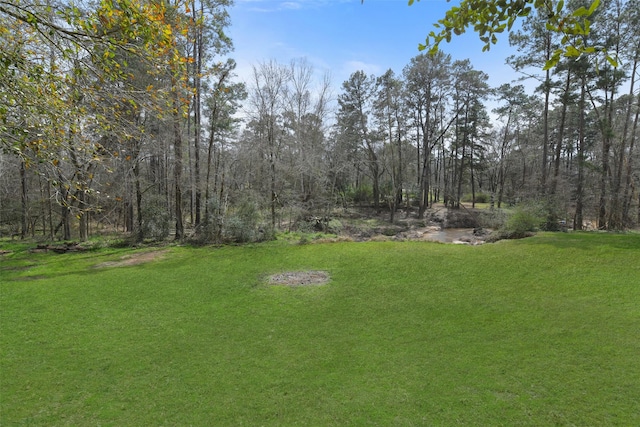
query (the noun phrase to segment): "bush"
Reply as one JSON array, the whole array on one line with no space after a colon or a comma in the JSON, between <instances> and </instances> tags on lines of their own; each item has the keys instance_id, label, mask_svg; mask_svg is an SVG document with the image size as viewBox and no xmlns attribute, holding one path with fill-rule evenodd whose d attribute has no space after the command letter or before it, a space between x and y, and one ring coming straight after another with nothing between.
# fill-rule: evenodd
<instances>
[{"instance_id":1,"label":"bush","mask_svg":"<svg viewBox=\"0 0 640 427\"><path fill-rule=\"evenodd\" d=\"M330 219L328 223L326 228L326 232L334 234L338 234L342 231L343 227L342 222L336 219Z\"/></svg>"},{"instance_id":2,"label":"bush","mask_svg":"<svg viewBox=\"0 0 640 427\"><path fill-rule=\"evenodd\" d=\"M244 201L238 207L233 215L228 218L224 225L224 235L228 240L240 243L258 242L269 240L275 240L276 236L275 230L271 227L267 226L262 223L262 216L257 203L253 201Z\"/></svg>"},{"instance_id":3,"label":"bush","mask_svg":"<svg viewBox=\"0 0 640 427\"><path fill-rule=\"evenodd\" d=\"M165 206L160 205L149 201L148 205L143 205L142 214L142 233L143 237L155 240L164 240L170 235L170 224L171 220L170 215Z\"/></svg>"},{"instance_id":4,"label":"bush","mask_svg":"<svg viewBox=\"0 0 640 427\"><path fill-rule=\"evenodd\" d=\"M373 190L371 186L367 185L361 185L358 187L350 187L344 192L344 196L345 200L350 201L356 204L369 203L373 198Z\"/></svg>"},{"instance_id":5,"label":"bush","mask_svg":"<svg viewBox=\"0 0 640 427\"><path fill-rule=\"evenodd\" d=\"M489 203L491 198L490 194L484 193L476 193L475 196L475 203ZM462 196L461 201L465 203L469 203L473 202L473 196L471 193L467 193Z\"/></svg>"},{"instance_id":6,"label":"bush","mask_svg":"<svg viewBox=\"0 0 640 427\"><path fill-rule=\"evenodd\" d=\"M317 233L315 232L338 234L342 231L343 227L342 223L338 220L325 216L316 216L307 212L304 216L299 217L296 221L294 226L295 230L304 233Z\"/></svg>"},{"instance_id":7,"label":"bush","mask_svg":"<svg viewBox=\"0 0 640 427\"><path fill-rule=\"evenodd\" d=\"M220 243L221 239L221 235L225 220L224 214L225 206L219 202L218 197L214 196L206 201L206 211L202 221L197 230L194 242L202 244L216 242L214 243Z\"/></svg>"},{"instance_id":8,"label":"bush","mask_svg":"<svg viewBox=\"0 0 640 427\"><path fill-rule=\"evenodd\" d=\"M322 231L324 228L323 218L315 216L307 212L303 212L296 220L293 227L297 231L304 233L312 233L318 231Z\"/></svg>"},{"instance_id":9,"label":"bush","mask_svg":"<svg viewBox=\"0 0 640 427\"><path fill-rule=\"evenodd\" d=\"M225 226L225 235L231 240L239 243L243 243L257 241L261 231L259 226L261 217L257 204L251 201L244 201L238 207L235 213L227 219Z\"/></svg>"},{"instance_id":10,"label":"bush","mask_svg":"<svg viewBox=\"0 0 640 427\"><path fill-rule=\"evenodd\" d=\"M544 210L539 204L522 204L517 206L513 214L509 217L507 219L503 227L500 231L505 234L510 238L520 238L529 236L532 233L542 228L546 220Z\"/></svg>"},{"instance_id":11,"label":"bush","mask_svg":"<svg viewBox=\"0 0 640 427\"><path fill-rule=\"evenodd\" d=\"M489 203L491 199L491 195L486 193L477 193L476 195L475 202L478 203Z\"/></svg>"},{"instance_id":12,"label":"bush","mask_svg":"<svg viewBox=\"0 0 640 427\"><path fill-rule=\"evenodd\" d=\"M503 227L506 221L507 216L504 210L500 209L496 209L488 210L479 210L477 215L480 225L484 228L498 229Z\"/></svg>"},{"instance_id":13,"label":"bush","mask_svg":"<svg viewBox=\"0 0 640 427\"><path fill-rule=\"evenodd\" d=\"M566 224L561 221L561 218L564 218L562 211L554 204L550 202L546 202L542 207L544 216L544 222L541 227L544 231L566 231Z\"/></svg>"}]
</instances>

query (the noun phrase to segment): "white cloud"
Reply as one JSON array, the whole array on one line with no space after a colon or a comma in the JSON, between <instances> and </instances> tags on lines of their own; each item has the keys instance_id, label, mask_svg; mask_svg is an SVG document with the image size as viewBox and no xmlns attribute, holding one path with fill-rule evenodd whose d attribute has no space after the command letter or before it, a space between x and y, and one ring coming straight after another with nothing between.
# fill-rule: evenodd
<instances>
[{"instance_id":1,"label":"white cloud","mask_svg":"<svg viewBox=\"0 0 640 427\"><path fill-rule=\"evenodd\" d=\"M295 10L301 9L303 7L301 3L297 2L284 2L280 4L280 9Z\"/></svg>"},{"instance_id":2,"label":"white cloud","mask_svg":"<svg viewBox=\"0 0 640 427\"><path fill-rule=\"evenodd\" d=\"M368 63L361 61L356 60L352 60L344 63L343 67L343 74L350 75L357 71L363 71L367 74L371 74L378 75L382 73L382 67L376 64Z\"/></svg>"}]
</instances>

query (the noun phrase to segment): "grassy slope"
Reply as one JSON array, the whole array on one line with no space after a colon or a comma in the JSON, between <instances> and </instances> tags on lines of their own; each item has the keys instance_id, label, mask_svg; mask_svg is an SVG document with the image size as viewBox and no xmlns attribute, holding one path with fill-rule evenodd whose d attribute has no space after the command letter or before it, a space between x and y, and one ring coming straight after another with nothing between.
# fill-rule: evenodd
<instances>
[{"instance_id":1,"label":"grassy slope","mask_svg":"<svg viewBox=\"0 0 640 427\"><path fill-rule=\"evenodd\" d=\"M166 259L139 266L97 269L90 266L124 253L119 251L57 255L5 255L0 263L0 425L586 425L640 425L640 235L548 234L524 240L473 247L413 242L342 243L296 246L275 243L248 247L206 248L174 248ZM266 286L262 279L269 273L303 269L329 270L333 280L323 287L291 288Z\"/></svg>"}]
</instances>

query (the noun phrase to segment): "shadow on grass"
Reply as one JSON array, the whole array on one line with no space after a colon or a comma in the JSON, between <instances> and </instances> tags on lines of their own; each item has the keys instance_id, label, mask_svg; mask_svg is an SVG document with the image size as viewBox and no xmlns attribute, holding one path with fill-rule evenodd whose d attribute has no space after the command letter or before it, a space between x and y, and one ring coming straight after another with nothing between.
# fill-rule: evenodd
<instances>
[{"instance_id":1,"label":"shadow on grass","mask_svg":"<svg viewBox=\"0 0 640 427\"><path fill-rule=\"evenodd\" d=\"M95 274L96 268L102 269L127 267L142 264L153 261L155 257L146 259L149 254L163 251L149 250L137 251L130 249L121 249L104 251L104 249L92 248L79 252L59 254L52 251L40 252L34 252L28 249L19 250L10 254L11 256L3 259L0 268L0 280L5 282L18 281L34 281L48 279L53 280L69 276L88 275Z\"/></svg>"}]
</instances>

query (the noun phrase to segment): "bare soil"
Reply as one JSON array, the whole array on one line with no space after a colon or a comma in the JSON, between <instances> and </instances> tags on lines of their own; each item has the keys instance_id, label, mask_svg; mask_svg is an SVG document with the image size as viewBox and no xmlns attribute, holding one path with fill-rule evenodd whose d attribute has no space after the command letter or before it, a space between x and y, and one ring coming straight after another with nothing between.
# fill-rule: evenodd
<instances>
[{"instance_id":1,"label":"bare soil","mask_svg":"<svg viewBox=\"0 0 640 427\"><path fill-rule=\"evenodd\" d=\"M161 259L169 251L165 249L166 250L160 250L152 251L136 254L123 256L120 260L116 261L111 261L105 262L95 265L95 268L119 267L135 265L146 263L157 259Z\"/></svg>"},{"instance_id":2,"label":"bare soil","mask_svg":"<svg viewBox=\"0 0 640 427\"><path fill-rule=\"evenodd\" d=\"M288 271L269 276L268 283L274 285L297 286L313 286L322 285L328 283L330 277L328 273L324 271Z\"/></svg>"}]
</instances>

